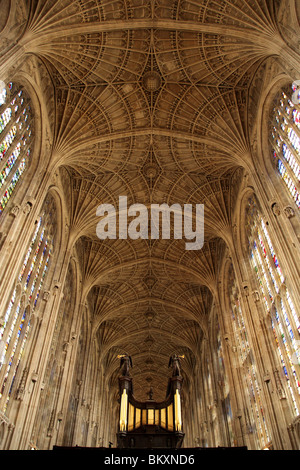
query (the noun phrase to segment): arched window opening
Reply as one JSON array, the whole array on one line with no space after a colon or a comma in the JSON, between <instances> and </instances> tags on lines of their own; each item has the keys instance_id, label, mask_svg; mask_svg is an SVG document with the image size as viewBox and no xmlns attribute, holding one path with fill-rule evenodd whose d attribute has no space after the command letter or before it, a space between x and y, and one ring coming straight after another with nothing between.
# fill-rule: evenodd
<instances>
[{"instance_id":1,"label":"arched window opening","mask_svg":"<svg viewBox=\"0 0 300 470\"><path fill-rule=\"evenodd\" d=\"M55 216L54 211L49 211L49 204L45 204L47 209L38 220L34 232L23 261L18 277L17 283L14 288L8 307L2 319L0 327L0 411L6 412L15 382L16 376L21 360L24 355L25 347L28 343L28 338L31 326L31 317L38 307L41 293L44 286L49 269L49 264L53 249L53 245L55 237L55 226L53 229L53 221L52 216Z\"/></svg>"},{"instance_id":2,"label":"arched window opening","mask_svg":"<svg viewBox=\"0 0 300 470\"><path fill-rule=\"evenodd\" d=\"M233 269L230 270L230 296L233 333L237 350L239 362L247 405L245 412L245 417L248 429L256 438L258 448L263 449L268 446L271 440L267 425L264 411L259 383L258 382L256 366L251 347L248 340L249 336L246 325L239 297L238 288L234 276Z\"/></svg>"},{"instance_id":3,"label":"arched window opening","mask_svg":"<svg viewBox=\"0 0 300 470\"><path fill-rule=\"evenodd\" d=\"M300 177L300 106L293 103L291 99L293 92L292 88L285 92L281 92L275 103L276 103L272 113L273 115L271 133L271 145L274 162L278 171L288 190L291 197L300 209L300 202L299 185Z\"/></svg>"},{"instance_id":4,"label":"arched window opening","mask_svg":"<svg viewBox=\"0 0 300 470\"><path fill-rule=\"evenodd\" d=\"M33 133L32 135L33 119L32 112L29 98L24 89L11 82L7 87L0 86L0 217L3 212L22 176L29 165L33 142Z\"/></svg>"},{"instance_id":5,"label":"arched window opening","mask_svg":"<svg viewBox=\"0 0 300 470\"><path fill-rule=\"evenodd\" d=\"M300 355L297 346L299 340L300 330L300 324L291 295L285 283L285 279L281 269L277 254L274 250L269 234L268 228L262 217L258 208L254 196L248 200L247 215L247 232L249 243L249 250L251 263L254 270L265 310L270 315L276 348L281 366L282 376L285 380L290 400L295 417L299 415L299 402L300 386L298 364L300 364Z\"/></svg>"}]
</instances>

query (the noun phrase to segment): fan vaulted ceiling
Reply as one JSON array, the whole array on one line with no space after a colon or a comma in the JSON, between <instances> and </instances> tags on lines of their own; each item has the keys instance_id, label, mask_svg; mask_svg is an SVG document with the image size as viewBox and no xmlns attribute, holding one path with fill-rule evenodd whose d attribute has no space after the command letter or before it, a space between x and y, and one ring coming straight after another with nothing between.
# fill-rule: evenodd
<instances>
[{"instance_id":1,"label":"fan vaulted ceiling","mask_svg":"<svg viewBox=\"0 0 300 470\"><path fill-rule=\"evenodd\" d=\"M33 57L48 70L54 90L49 99L49 113L52 120L54 138L52 164L65 177L72 232L82 259L83 286L93 313L93 324L106 374L115 380L118 372L117 354L126 352L132 356L135 394L143 400L150 386L154 388L154 398L163 399L166 390L168 358L175 352L186 355L183 365L186 381L191 373L202 339L206 336L220 265L232 224L232 214L243 172L251 166L250 132L253 101L250 90L257 72L281 44L274 16L275 3L267 0L43 0L35 0L20 43L29 57ZM128 196L128 203L205 204L205 245L201 251L187 252L183 240L118 240L100 241L96 235L96 209L99 204L112 203L117 207L119 195Z\"/></svg>"}]
</instances>

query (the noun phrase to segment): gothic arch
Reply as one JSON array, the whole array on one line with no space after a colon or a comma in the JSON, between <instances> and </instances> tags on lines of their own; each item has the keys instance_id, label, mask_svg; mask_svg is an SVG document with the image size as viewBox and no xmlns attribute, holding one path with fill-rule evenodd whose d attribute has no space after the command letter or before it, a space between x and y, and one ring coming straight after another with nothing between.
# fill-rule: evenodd
<instances>
[{"instance_id":1,"label":"gothic arch","mask_svg":"<svg viewBox=\"0 0 300 470\"><path fill-rule=\"evenodd\" d=\"M49 449L56 445L107 446L117 432L119 353L130 353L134 364L132 371L139 394L144 396L151 383L155 397L165 393L164 378L169 377L168 360L171 353L183 354L184 381L183 401L187 445L247 445L252 449L263 448L263 439L255 440L260 421L253 420L254 402L244 385L253 385L254 395L259 389L272 424L272 444L276 448L296 447L297 423L289 419L295 402L287 403L280 359L276 363L277 347L272 341L272 321L290 311L295 291L299 305L296 220L295 213L273 206L279 197L276 174L272 167L268 142L268 119L276 93L299 71L299 8L295 0L114 0L22 0L2 1L0 76L20 82L31 97L36 119L33 161L1 229L0 256L3 266L0 301L7 307L0 314L8 320L4 335L11 353L19 332L8 333L14 319L23 336L30 315L31 331L16 378L16 400L12 400L6 387L7 420L16 419L9 442L5 435L0 447ZM117 206L119 195L128 195L128 204L141 203L149 210L150 203L205 204L205 242L201 250L190 253L181 239L160 240L100 240L97 235L97 207L104 202ZM283 255L286 276L265 312L265 300L251 262L246 215L248 199L256 196L265 224L268 220L276 253ZM46 230L39 221L44 210ZM284 324L282 332L291 334Z\"/></svg>"},{"instance_id":2,"label":"gothic arch","mask_svg":"<svg viewBox=\"0 0 300 470\"><path fill-rule=\"evenodd\" d=\"M271 117L275 102L278 98L279 94L285 89L290 89L290 93L292 96L292 84L294 80L284 75L280 75L275 77L266 91L261 106L262 111L257 124L259 131L261 146L261 154L263 158L262 163L266 171L266 176L272 183L273 187L270 193L270 199L275 199L279 197L280 201L285 199L288 204L288 198L285 194L282 182L275 167L270 146L271 123ZM280 190L277 189L279 185Z\"/></svg>"}]
</instances>

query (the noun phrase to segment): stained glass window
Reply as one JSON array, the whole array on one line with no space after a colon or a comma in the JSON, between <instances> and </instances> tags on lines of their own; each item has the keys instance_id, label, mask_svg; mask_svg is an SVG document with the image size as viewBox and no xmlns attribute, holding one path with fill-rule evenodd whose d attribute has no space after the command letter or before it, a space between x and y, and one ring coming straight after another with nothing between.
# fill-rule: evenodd
<instances>
[{"instance_id":1,"label":"stained glass window","mask_svg":"<svg viewBox=\"0 0 300 470\"><path fill-rule=\"evenodd\" d=\"M0 105L1 107L4 103L5 104L7 96L7 93L5 85L1 80L0 85Z\"/></svg>"},{"instance_id":2,"label":"stained glass window","mask_svg":"<svg viewBox=\"0 0 300 470\"><path fill-rule=\"evenodd\" d=\"M271 143L274 160L278 171L282 178L291 196L300 209L300 195L298 190L300 178L300 105L293 104L291 100L293 90L292 89L286 93L282 92L273 111L273 121L271 135Z\"/></svg>"},{"instance_id":3,"label":"stained glass window","mask_svg":"<svg viewBox=\"0 0 300 470\"><path fill-rule=\"evenodd\" d=\"M256 437L258 448L262 449L270 443L270 438L265 417L264 409L262 403L261 394L257 376L256 366L248 338L248 335L243 313L239 298L235 280L233 277L231 284L231 290L230 294L232 313L232 319L233 331L238 354L243 383L248 405L246 416L248 431Z\"/></svg>"},{"instance_id":4,"label":"stained glass window","mask_svg":"<svg viewBox=\"0 0 300 470\"><path fill-rule=\"evenodd\" d=\"M32 129L33 121L29 99L21 88L11 82L8 87L2 87L0 90L0 217L4 210L14 191L19 181L29 164L31 152L32 140Z\"/></svg>"},{"instance_id":5,"label":"stained glass window","mask_svg":"<svg viewBox=\"0 0 300 470\"><path fill-rule=\"evenodd\" d=\"M0 328L0 338L2 346L0 361L0 408L2 412L6 411L20 362L23 355L26 342L30 329L30 317L37 307L40 292L43 286L48 269L49 261L51 254L51 239L43 216L39 218L36 228L25 256L23 262L18 278L18 283L13 292L7 309L4 316L4 321Z\"/></svg>"},{"instance_id":6,"label":"stained glass window","mask_svg":"<svg viewBox=\"0 0 300 470\"><path fill-rule=\"evenodd\" d=\"M295 416L299 416L299 409L298 407L300 390L299 373L299 368L294 358L300 359L297 347L297 342L300 338L300 322L294 306L291 294L286 285L284 276L280 267L280 262L271 242L268 228L264 221L257 207L255 199L251 198L248 205L248 222L247 226L249 241L250 258L256 277L259 287L265 310L271 315L274 339L277 349L280 367L286 382L287 388Z\"/></svg>"}]
</instances>

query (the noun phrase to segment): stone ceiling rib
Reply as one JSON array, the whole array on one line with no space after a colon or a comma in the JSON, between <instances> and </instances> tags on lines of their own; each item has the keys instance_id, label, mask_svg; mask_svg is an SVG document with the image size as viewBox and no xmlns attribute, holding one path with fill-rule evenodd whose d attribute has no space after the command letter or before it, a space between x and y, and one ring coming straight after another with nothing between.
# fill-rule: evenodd
<instances>
[{"instance_id":1,"label":"stone ceiling rib","mask_svg":"<svg viewBox=\"0 0 300 470\"><path fill-rule=\"evenodd\" d=\"M34 9L14 50L31 65L36 61L48 74L53 85L53 153L49 168L59 173L64 181L69 205L70 230L81 262L83 292L87 297L95 336L107 380L116 384L118 369L117 355L124 350L133 356L135 386L141 397L151 383L157 395L165 393L162 377L168 377L167 360L173 352L186 353L185 374L187 381L200 351L201 340L206 337L221 263L230 238L235 201L245 173L251 169L250 120L252 107L257 105L249 92L254 79L266 60L272 60L282 52L285 46L278 30L272 2L265 0L116 0L112 2L105 0L36 0L32 5ZM119 240L99 241L96 236L96 207L103 203L117 204L120 195L127 195L129 204L140 202L148 207L153 203L205 204L205 246L198 252L186 252L183 241Z\"/></svg>"},{"instance_id":2,"label":"stone ceiling rib","mask_svg":"<svg viewBox=\"0 0 300 470\"><path fill-rule=\"evenodd\" d=\"M48 26L49 32L42 24L40 28L30 27L28 32L19 43L25 46L28 52L30 52L31 47L35 48L35 43L44 43L61 37L65 37L70 35L99 33L115 31L147 29L152 29L166 31L183 31L212 34L224 34L224 25L204 23L204 24L179 20L151 19L141 19L139 20L113 21L111 22L107 21L89 24L85 23L84 24L66 25L59 27ZM274 27L264 28L264 26L249 28L234 26L226 26L226 35L239 38L247 39L258 45L262 38L271 40L276 30ZM38 39L33 38L36 33Z\"/></svg>"}]
</instances>

